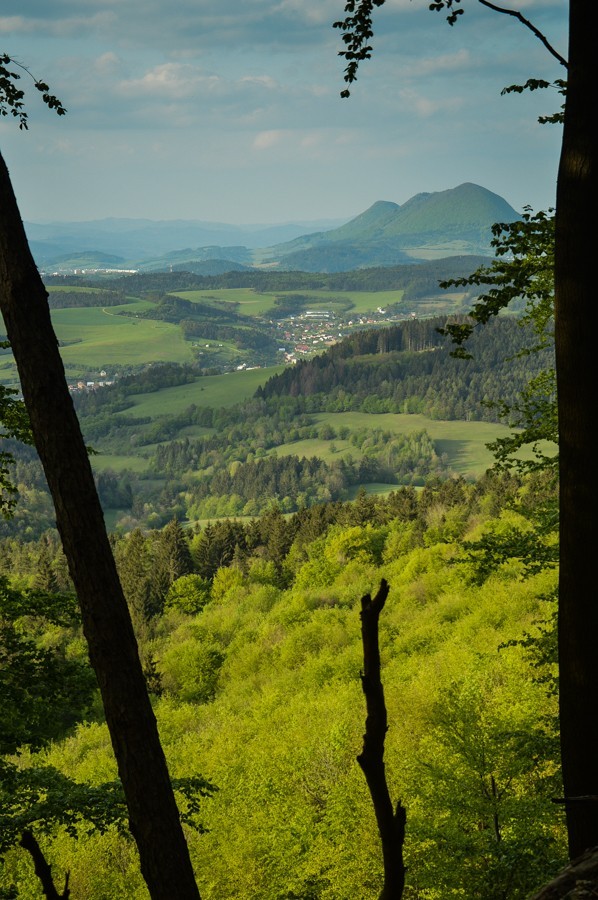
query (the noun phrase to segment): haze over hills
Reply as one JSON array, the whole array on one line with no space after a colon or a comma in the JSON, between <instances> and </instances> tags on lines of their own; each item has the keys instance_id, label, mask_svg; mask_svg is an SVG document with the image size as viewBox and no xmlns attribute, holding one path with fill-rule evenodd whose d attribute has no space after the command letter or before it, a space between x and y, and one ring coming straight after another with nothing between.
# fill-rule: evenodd
<instances>
[{"instance_id":1,"label":"haze over hills","mask_svg":"<svg viewBox=\"0 0 598 900\"><path fill-rule=\"evenodd\" d=\"M340 272L359 268L394 265L462 255L492 255L491 226L497 222L513 222L521 215L500 196L472 183L465 183L455 188L438 192L417 194L402 205L387 201L378 201L347 223L321 222L318 231L308 231L309 223L289 223L278 226L235 226L216 223L108 219L96 222L35 224L25 225L37 266L63 271L75 267L135 268L141 271L189 271L199 274L211 274L248 267L263 267L310 272Z\"/></svg>"},{"instance_id":2,"label":"haze over hills","mask_svg":"<svg viewBox=\"0 0 598 900\"><path fill-rule=\"evenodd\" d=\"M314 229L335 228L344 221L337 219L293 222L267 225L262 224L234 225L196 220L156 220L108 218L100 220L73 222L24 223L26 231L36 262L44 265L60 257L77 255L84 256L90 251L120 257L123 263L148 260L190 247L242 247L247 251L292 239Z\"/></svg>"}]
</instances>

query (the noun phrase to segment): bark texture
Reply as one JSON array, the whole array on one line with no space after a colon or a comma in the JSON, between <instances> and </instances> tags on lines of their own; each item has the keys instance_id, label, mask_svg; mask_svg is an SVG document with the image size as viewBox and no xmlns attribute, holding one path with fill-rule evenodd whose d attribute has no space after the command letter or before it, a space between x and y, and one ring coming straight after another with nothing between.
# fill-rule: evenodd
<instances>
[{"instance_id":1,"label":"bark texture","mask_svg":"<svg viewBox=\"0 0 598 900\"><path fill-rule=\"evenodd\" d=\"M361 625L364 660L364 668L361 680L366 703L366 727L363 739L363 749L357 759L366 779L373 805L382 846L384 870L384 884L379 900L401 900L405 884L405 870L403 856L406 822L406 811L400 802L393 808L386 777L384 759L385 736L388 729L386 708L380 670L381 664L379 648L379 617L389 592L388 583L383 579L376 595L373 599L369 593L361 599Z\"/></svg>"},{"instance_id":2,"label":"bark texture","mask_svg":"<svg viewBox=\"0 0 598 900\"><path fill-rule=\"evenodd\" d=\"M583 900L598 897L598 848L593 848L574 861L568 866L553 880L533 896L530 900Z\"/></svg>"},{"instance_id":3,"label":"bark texture","mask_svg":"<svg viewBox=\"0 0 598 900\"><path fill-rule=\"evenodd\" d=\"M84 632L88 643L90 659L100 686L106 718L129 811L130 827L138 847L142 872L153 900L197 900L199 896L155 720L145 684L130 616L119 580L80 427L68 389L49 310L47 295L29 248L5 162L0 155L0 306L19 373L23 395L30 418L33 435L55 506L57 526L81 608Z\"/></svg>"},{"instance_id":4,"label":"bark texture","mask_svg":"<svg viewBox=\"0 0 598 900\"><path fill-rule=\"evenodd\" d=\"M570 0L570 23L568 81L562 149L557 188L555 262L555 331L559 429L560 503L559 650L561 749L570 859L578 858L587 848L598 845L598 804L586 798L598 796L598 585L593 555L598 544L598 501L594 425L597 380L595 239L596 231L596 130L592 110L595 106L597 88L596 39L598 32L598 4L587 0Z\"/></svg>"}]
</instances>

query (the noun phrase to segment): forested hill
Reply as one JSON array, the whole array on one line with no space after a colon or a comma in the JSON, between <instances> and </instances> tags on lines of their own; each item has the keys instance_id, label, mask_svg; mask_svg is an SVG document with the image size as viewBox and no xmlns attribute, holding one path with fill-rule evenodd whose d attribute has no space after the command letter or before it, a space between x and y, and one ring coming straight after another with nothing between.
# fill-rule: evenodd
<instances>
[{"instance_id":1,"label":"forested hill","mask_svg":"<svg viewBox=\"0 0 598 900\"><path fill-rule=\"evenodd\" d=\"M297 271L274 271L269 269L232 271L217 275L200 275L189 271L144 273L101 279L102 287L142 296L150 292L162 293L189 290L248 288L258 291L294 290L377 291L404 290L408 298L439 293L439 281L468 276L481 265L489 263L488 257L461 255L425 262L401 265L368 268L336 273L312 273ZM47 276L45 280L48 285L97 286L97 280L84 279L80 277Z\"/></svg>"},{"instance_id":2,"label":"forested hill","mask_svg":"<svg viewBox=\"0 0 598 900\"><path fill-rule=\"evenodd\" d=\"M524 353L534 342L530 331L516 318L501 318L475 331L468 346L473 358L466 360L453 358L451 341L437 330L447 324L446 317L420 320L409 320L388 328L356 332L318 356L301 362L273 377L257 391L257 396L266 400L276 397L319 397L318 408L331 411L358 409L368 412L418 412L437 419L476 419L498 422L502 404L513 405L531 378L541 371L552 367L552 349L532 354Z\"/></svg>"}]
</instances>

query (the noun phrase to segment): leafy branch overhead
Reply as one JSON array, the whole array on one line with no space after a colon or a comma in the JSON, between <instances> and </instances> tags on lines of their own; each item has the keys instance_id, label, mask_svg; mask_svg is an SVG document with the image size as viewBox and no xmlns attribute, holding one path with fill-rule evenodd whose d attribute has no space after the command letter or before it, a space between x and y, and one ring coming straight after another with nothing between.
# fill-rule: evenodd
<instances>
[{"instance_id":1,"label":"leafy branch overhead","mask_svg":"<svg viewBox=\"0 0 598 900\"><path fill-rule=\"evenodd\" d=\"M345 49L338 53L347 60L344 77L346 83L351 84L357 80L357 72L361 61L371 58L373 49L370 42L374 34L373 27L373 15L374 7L382 7L387 0L348 0L345 4L345 18L334 22L333 27L341 30ZM528 19L520 11L497 5L486 0L476 0L483 6L493 11L514 17L534 34L560 65L567 68L567 61L552 45L544 34ZM448 23L453 26L465 11L461 4L463 0L434 0L427 5L430 11L446 12ZM341 97L346 98L350 96L350 90L346 87L341 93ZM543 84L536 82L534 89L538 87L548 87L548 83ZM506 89L506 92L518 89L515 87Z\"/></svg>"},{"instance_id":2,"label":"leafy branch overhead","mask_svg":"<svg viewBox=\"0 0 598 900\"><path fill-rule=\"evenodd\" d=\"M19 128L27 130L28 126L28 115L24 103L25 91L17 85L21 78L21 72L26 73L32 80L35 87L42 95L42 100L48 108L55 111L58 116L66 115L66 109L58 98L50 92L48 84L35 78L27 67L15 60L7 54L1 54L0 59L0 116L6 116L10 115L19 120Z\"/></svg>"},{"instance_id":3,"label":"leafy branch overhead","mask_svg":"<svg viewBox=\"0 0 598 900\"><path fill-rule=\"evenodd\" d=\"M18 84L24 71L32 80L35 87L42 95L42 99L46 106L60 116L65 115L66 110L61 101L50 92L48 84L35 78L28 68L5 53L0 55L0 117L11 116L19 120L19 129L28 130L28 115L24 104L25 92ZM15 392L0 385L0 437L12 438L31 445L32 439L28 416L22 401L14 398ZM0 515L6 517L11 515L15 503L16 489L11 480L10 475L13 459L12 454L3 450L0 454ZM7 348L10 344L2 340L0 347Z\"/></svg>"},{"instance_id":4,"label":"leafy branch overhead","mask_svg":"<svg viewBox=\"0 0 598 900\"><path fill-rule=\"evenodd\" d=\"M520 220L510 223L497 223L492 228L494 237L491 243L496 256L490 265L480 267L468 277L451 279L439 283L442 288L472 286L488 288L478 298L469 314L470 323L449 324L439 332L450 336L457 347L451 355L462 358L472 358L464 346L477 324L485 324L493 317L498 315L517 299L525 297L526 303L523 321L532 324L539 346L544 346L551 337L554 295L554 211L533 213L527 207Z\"/></svg>"}]
</instances>

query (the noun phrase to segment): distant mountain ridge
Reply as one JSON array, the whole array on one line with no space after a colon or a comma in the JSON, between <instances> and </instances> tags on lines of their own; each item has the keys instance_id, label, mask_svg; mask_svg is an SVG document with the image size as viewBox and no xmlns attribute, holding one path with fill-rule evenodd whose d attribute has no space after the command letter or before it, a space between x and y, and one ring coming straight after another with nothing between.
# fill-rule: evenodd
<instances>
[{"instance_id":1,"label":"distant mountain ridge","mask_svg":"<svg viewBox=\"0 0 598 900\"><path fill-rule=\"evenodd\" d=\"M343 220L306 221L267 225L253 224L240 226L196 220L160 220L107 218L100 220L73 222L25 223L25 228L32 252L38 265L44 265L62 257L82 255L88 251L93 251L121 257L129 263L150 260L186 248L241 246L249 253L253 249L290 240L312 229L337 227Z\"/></svg>"},{"instance_id":2,"label":"distant mountain ridge","mask_svg":"<svg viewBox=\"0 0 598 900\"><path fill-rule=\"evenodd\" d=\"M455 188L439 192L417 194L401 206L387 201L378 201L351 221L332 230L299 237L285 244L270 248L270 261L278 260L279 265L311 271L336 271L336 265L353 256L363 264L374 266L453 255L491 255L492 225L498 222L513 222L521 215L500 196L472 183L465 183ZM323 268L328 258L329 268Z\"/></svg>"},{"instance_id":3,"label":"distant mountain ridge","mask_svg":"<svg viewBox=\"0 0 598 900\"><path fill-rule=\"evenodd\" d=\"M308 224L292 223L276 226L232 226L219 223L117 219L75 223L25 224L31 248L38 266L65 268L70 257L73 261L101 254L122 259L122 268L136 268L142 271L173 271L207 272L214 261L214 271L236 270L246 267L264 267L311 272L332 273L367 267L388 266L462 255L493 255L491 244L493 223L517 221L521 215L500 196L476 184L467 182L454 188L438 192L416 194L402 205L389 201L378 201L348 222L328 221L317 231L306 231Z\"/></svg>"}]
</instances>

